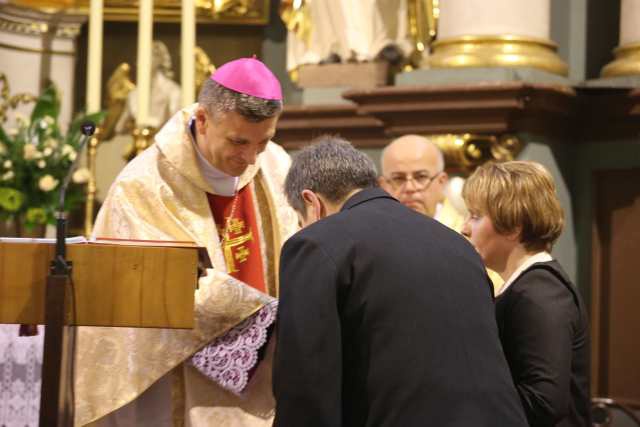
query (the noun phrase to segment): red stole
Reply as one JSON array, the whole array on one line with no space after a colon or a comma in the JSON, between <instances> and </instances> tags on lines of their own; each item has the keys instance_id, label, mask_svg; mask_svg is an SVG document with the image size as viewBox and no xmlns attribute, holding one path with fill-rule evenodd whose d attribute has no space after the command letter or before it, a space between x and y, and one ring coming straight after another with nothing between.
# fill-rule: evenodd
<instances>
[{"instance_id":1,"label":"red stole","mask_svg":"<svg viewBox=\"0 0 640 427\"><path fill-rule=\"evenodd\" d=\"M229 197L206 193L208 200L222 244L222 247L228 274L266 294L266 290L262 260L259 233L250 185L246 185L234 196ZM233 218L229 217L233 210Z\"/></svg>"}]
</instances>

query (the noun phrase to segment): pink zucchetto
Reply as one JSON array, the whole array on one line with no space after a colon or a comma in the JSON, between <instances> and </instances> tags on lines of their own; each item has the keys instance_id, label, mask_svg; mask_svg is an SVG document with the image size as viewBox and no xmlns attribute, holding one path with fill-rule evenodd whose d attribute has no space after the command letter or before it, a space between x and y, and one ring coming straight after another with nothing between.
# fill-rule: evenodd
<instances>
[{"instance_id":1,"label":"pink zucchetto","mask_svg":"<svg viewBox=\"0 0 640 427\"><path fill-rule=\"evenodd\" d=\"M278 80L265 64L254 58L241 58L226 63L221 66L212 74L211 79L223 86L237 92L268 100L283 100L281 85Z\"/></svg>"}]
</instances>

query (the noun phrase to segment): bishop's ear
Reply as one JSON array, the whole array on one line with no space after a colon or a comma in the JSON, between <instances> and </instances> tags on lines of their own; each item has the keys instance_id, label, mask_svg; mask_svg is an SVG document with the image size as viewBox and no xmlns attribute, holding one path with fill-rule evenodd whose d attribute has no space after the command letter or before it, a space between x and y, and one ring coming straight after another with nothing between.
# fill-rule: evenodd
<instances>
[{"instance_id":1,"label":"bishop's ear","mask_svg":"<svg viewBox=\"0 0 640 427\"><path fill-rule=\"evenodd\" d=\"M199 105L195 112L195 116L196 132L199 134L205 134L207 125L209 120L209 117L205 108Z\"/></svg>"}]
</instances>

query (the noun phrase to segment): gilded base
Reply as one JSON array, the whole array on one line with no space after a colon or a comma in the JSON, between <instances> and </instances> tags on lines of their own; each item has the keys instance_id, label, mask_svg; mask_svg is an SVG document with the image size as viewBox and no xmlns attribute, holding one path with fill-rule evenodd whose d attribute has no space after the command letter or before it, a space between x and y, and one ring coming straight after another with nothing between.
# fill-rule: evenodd
<instances>
[{"instance_id":1,"label":"gilded base","mask_svg":"<svg viewBox=\"0 0 640 427\"><path fill-rule=\"evenodd\" d=\"M133 142L126 149L123 158L128 162L148 148L153 142L153 138L155 134L156 130L155 128L146 126L137 127L133 130L132 134L133 138Z\"/></svg>"},{"instance_id":2,"label":"gilded base","mask_svg":"<svg viewBox=\"0 0 640 427\"><path fill-rule=\"evenodd\" d=\"M489 161L498 162L513 161L524 147L523 142L515 136L511 135L503 135L499 136L495 135L457 134L438 134L436 135L424 135L431 141L437 145L443 153L447 167L452 170L462 172L465 176L470 174L479 166Z\"/></svg>"},{"instance_id":3,"label":"gilded base","mask_svg":"<svg viewBox=\"0 0 640 427\"><path fill-rule=\"evenodd\" d=\"M553 43L547 40L526 37L503 35L505 36L465 36L434 41L432 45L432 54L426 58L426 68L494 67L529 67L543 70L555 74L567 76L568 72L568 65L556 54L557 46Z\"/></svg>"},{"instance_id":4,"label":"gilded base","mask_svg":"<svg viewBox=\"0 0 640 427\"><path fill-rule=\"evenodd\" d=\"M617 47L614 51L615 60L608 64L602 69L601 74L602 77L635 76L640 75L640 43L633 43Z\"/></svg>"}]
</instances>

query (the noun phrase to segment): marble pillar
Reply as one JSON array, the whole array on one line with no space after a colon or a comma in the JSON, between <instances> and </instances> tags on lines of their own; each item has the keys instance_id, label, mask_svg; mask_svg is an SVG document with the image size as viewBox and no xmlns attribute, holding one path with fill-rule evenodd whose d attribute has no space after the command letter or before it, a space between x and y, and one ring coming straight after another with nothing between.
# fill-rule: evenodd
<instances>
[{"instance_id":1,"label":"marble pillar","mask_svg":"<svg viewBox=\"0 0 640 427\"><path fill-rule=\"evenodd\" d=\"M537 0L532 2L527 0L448 0L439 2L439 20L436 40L432 46L432 54L428 57L426 67L432 68L479 67L530 67L561 75L567 75L568 70L567 66L556 53L556 46L550 39L550 0Z\"/></svg>"},{"instance_id":2,"label":"marble pillar","mask_svg":"<svg viewBox=\"0 0 640 427\"><path fill-rule=\"evenodd\" d=\"M49 80L56 84L61 94L61 105L60 122L64 131L72 119L75 61L75 40L86 17L82 16L67 15L63 13L48 13L33 9L4 4L0 4L0 69L7 77L11 95L21 93L38 95ZM30 114L32 105L24 105L17 110L26 115Z\"/></svg>"},{"instance_id":3,"label":"marble pillar","mask_svg":"<svg viewBox=\"0 0 640 427\"><path fill-rule=\"evenodd\" d=\"M619 46L614 49L614 53L615 59L604 67L601 73L603 77L636 76L640 76L640 24L640 0L621 0L620 27Z\"/></svg>"}]
</instances>

